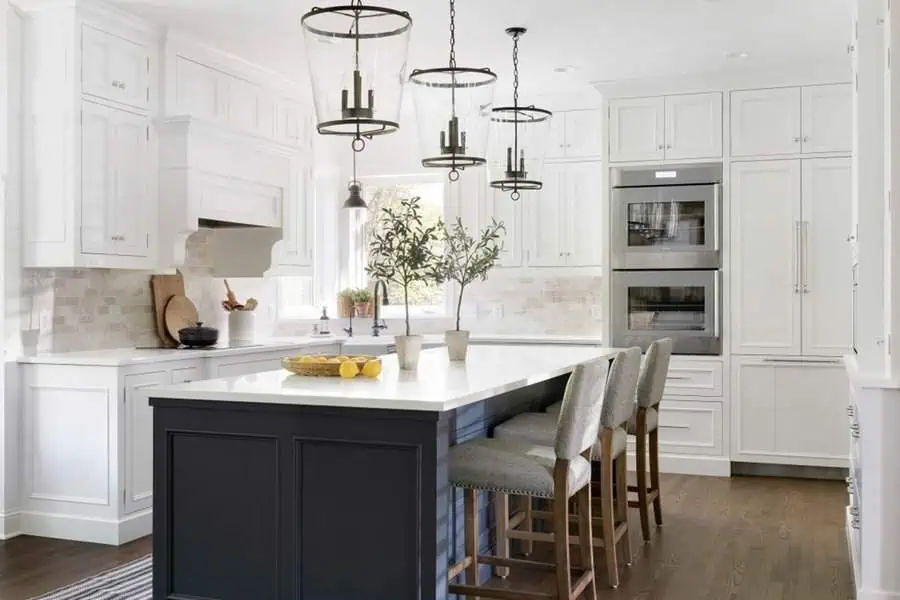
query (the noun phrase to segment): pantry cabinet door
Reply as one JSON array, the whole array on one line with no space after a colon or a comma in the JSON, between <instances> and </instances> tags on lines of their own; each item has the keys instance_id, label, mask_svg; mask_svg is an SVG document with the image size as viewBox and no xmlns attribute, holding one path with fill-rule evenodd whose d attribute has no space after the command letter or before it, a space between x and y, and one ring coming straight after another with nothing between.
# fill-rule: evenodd
<instances>
[{"instance_id":1,"label":"pantry cabinet door","mask_svg":"<svg viewBox=\"0 0 900 600\"><path fill-rule=\"evenodd\" d=\"M802 116L803 128L802 148L804 153L848 152L852 150L853 125L852 106L852 84L835 84L828 85L804 87L802 91Z\"/></svg>"},{"instance_id":2,"label":"pantry cabinet door","mask_svg":"<svg viewBox=\"0 0 900 600\"><path fill-rule=\"evenodd\" d=\"M722 154L723 122L721 93L708 93L670 96L666 97L665 120L666 160L713 158L720 158Z\"/></svg>"},{"instance_id":3,"label":"pantry cabinet door","mask_svg":"<svg viewBox=\"0 0 900 600\"><path fill-rule=\"evenodd\" d=\"M566 265L576 267L602 266L606 226L603 217L603 171L601 162L594 161L581 163L567 163L565 173L564 191L566 199L565 228Z\"/></svg>"},{"instance_id":4,"label":"pantry cabinet door","mask_svg":"<svg viewBox=\"0 0 900 600\"><path fill-rule=\"evenodd\" d=\"M802 149L801 140L801 88L777 88L771 89L736 91L731 93L731 153L733 157L787 155L800 153Z\"/></svg>"},{"instance_id":5,"label":"pantry cabinet door","mask_svg":"<svg viewBox=\"0 0 900 600\"><path fill-rule=\"evenodd\" d=\"M732 352L736 354L778 354L799 355L801 351L800 239L801 215L801 165L799 160L733 163L731 175L731 260Z\"/></svg>"},{"instance_id":6,"label":"pantry cabinet door","mask_svg":"<svg viewBox=\"0 0 900 600\"><path fill-rule=\"evenodd\" d=\"M803 354L815 356L839 356L850 352L852 341L852 262L850 245L847 240L848 223L851 219L851 160L847 158L825 158L803 161L802 224L801 236L803 257L801 289L803 301Z\"/></svg>"},{"instance_id":7,"label":"pantry cabinet door","mask_svg":"<svg viewBox=\"0 0 900 600\"><path fill-rule=\"evenodd\" d=\"M565 157L570 158L601 158L603 150L604 132L604 116L601 110L575 110L565 112Z\"/></svg>"},{"instance_id":8,"label":"pantry cabinet door","mask_svg":"<svg viewBox=\"0 0 900 600\"><path fill-rule=\"evenodd\" d=\"M665 98L661 97L643 98L615 99L609 101L609 161L616 162L664 160L665 156Z\"/></svg>"},{"instance_id":9,"label":"pantry cabinet door","mask_svg":"<svg viewBox=\"0 0 900 600\"><path fill-rule=\"evenodd\" d=\"M542 172L543 186L542 190L528 194L519 202L526 202L526 210L528 214L530 248L527 263L533 267L551 267L564 265L566 260L563 225L566 210L563 204L566 197L563 186L563 178L567 164L546 164Z\"/></svg>"}]
</instances>

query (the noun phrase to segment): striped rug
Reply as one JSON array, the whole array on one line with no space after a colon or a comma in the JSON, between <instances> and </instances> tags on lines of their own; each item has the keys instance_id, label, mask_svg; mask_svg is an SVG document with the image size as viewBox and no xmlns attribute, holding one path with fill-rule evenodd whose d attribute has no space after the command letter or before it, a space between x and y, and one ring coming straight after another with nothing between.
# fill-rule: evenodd
<instances>
[{"instance_id":1,"label":"striped rug","mask_svg":"<svg viewBox=\"0 0 900 600\"><path fill-rule=\"evenodd\" d=\"M60 589L31 600L150 600L152 596L152 554L144 557Z\"/></svg>"}]
</instances>

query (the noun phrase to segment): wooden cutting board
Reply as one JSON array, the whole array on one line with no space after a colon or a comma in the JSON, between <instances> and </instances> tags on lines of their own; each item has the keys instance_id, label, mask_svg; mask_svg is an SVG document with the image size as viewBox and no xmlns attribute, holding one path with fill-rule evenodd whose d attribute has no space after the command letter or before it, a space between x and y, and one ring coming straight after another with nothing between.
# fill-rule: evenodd
<instances>
[{"instance_id":1,"label":"wooden cutting board","mask_svg":"<svg viewBox=\"0 0 900 600\"><path fill-rule=\"evenodd\" d=\"M178 333L181 329L196 326L199 318L196 306L184 295L174 295L168 302L166 306L164 315L166 328L169 336L176 340L180 340Z\"/></svg>"},{"instance_id":2,"label":"wooden cutting board","mask_svg":"<svg viewBox=\"0 0 900 600\"><path fill-rule=\"evenodd\" d=\"M154 275L150 278L157 335L164 346L176 347L180 344L177 339L170 336L166 328L165 319L165 309L170 299L175 296L183 296L185 292L183 275L178 271L175 275Z\"/></svg>"}]
</instances>

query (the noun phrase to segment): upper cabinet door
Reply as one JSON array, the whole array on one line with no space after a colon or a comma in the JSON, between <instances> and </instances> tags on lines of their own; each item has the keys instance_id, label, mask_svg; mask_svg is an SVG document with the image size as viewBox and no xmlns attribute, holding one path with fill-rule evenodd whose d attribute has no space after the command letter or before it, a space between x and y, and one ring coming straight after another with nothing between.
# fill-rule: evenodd
<instances>
[{"instance_id":1,"label":"upper cabinet door","mask_svg":"<svg viewBox=\"0 0 900 600\"><path fill-rule=\"evenodd\" d=\"M81 252L89 254L111 254L115 252L114 211L114 164L115 150L114 145L117 111L111 108L85 101L82 108L81 199Z\"/></svg>"},{"instance_id":2,"label":"upper cabinet door","mask_svg":"<svg viewBox=\"0 0 900 600\"><path fill-rule=\"evenodd\" d=\"M606 225L603 215L603 172L601 163L597 162L567 163L565 173L564 192L566 199L565 230L566 266L601 266L603 262L603 245L605 238Z\"/></svg>"},{"instance_id":3,"label":"upper cabinet door","mask_svg":"<svg viewBox=\"0 0 900 600\"><path fill-rule=\"evenodd\" d=\"M547 142L545 158L549 159L566 158L566 146L567 142L566 137L567 132L566 121L567 112L555 112L551 118L550 127L549 138Z\"/></svg>"},{"instance_id":4,"label":"upper cabinet door","mask_svg":"<svg viewBox=\"0 0 900 600\"><path fill-rule=\"evenodd\" d=\"M527 266L540 267L551 267L565 264L566 254L564 243L563 226L566 210L562 203L568 199L563 186L563 178L567 164L547 164L542 171L543 186L542 190L524 195L521 201L526 203L531 245Z\"/></svg>"},{"instance_id":5,"label":"upper cabinet door","mask_svg":"<svg viewBox=\"0 0 900 600\"><path fill-rule=\"evenodd\" d=\"M665 97L653 98L617 99L609 101L609 160L615 162L663 160L665 156Z\"/></svg>"},{"instance_id":6,"label":"upper cabinet door","mask_svg":"<svg viewBox=\"0 0 900 600\"><path fill-rule=\"evenodd\" d=\"M852 151L852 84L836 84L818 86L804 87L802 91L802 149L804 153L847 152Z\"/></svg>"},{"instance_id":7,"label":"upper cabinet door","mask_svg":"<svg viewBox=\"0 0 900 600\"><path fill-rule=\"evenodd\" d=\"M761 156L798 154L802 151L801 136L800 88L773 89L738 91L731 93L731 156Z\"/></svg>"},{"instance_id":8,"label":"upper cabinet door","mask_svg":"<svg viewBox=\"0 0 900 600\"><path fill-rule=\"evenodd\" d=\"M718 158L722 156L722 137L723 122L721 93L700 94L669 96L665 98L665 122L666 158L670 160L678 159L711 158Z\"/></svg>"},{"instance_id":9,"label":"upper cabinet door","mask_svg":"<svg viewBox=\"0 0 900 600\"><path fill-rule=\"evenodd\" d=\"M570 158L594 158L602 156L604 135L603 130L603 125L604 116L602 111L596 110L576 110L557 114L561 117L565 116L564 122L565 132L565 157ZM564 120L559 119L558 125Z\"/></svg>"},{"instance_id":10,"label":"upper cabinet door","mask_svg":"<svg viewBox=\"0 0 900 600\"><path fill-rule=\"evenodd\" d=\"M216 70L178 55L175 59L175 102L177 114L182 114L212 120L223 118L227 110L227 80L224 74Z\"/></svg>"},{"instance_id":11,"label":"upper cabinet door","mask_svg":"<svg viewBox=\"0 0 900 600\"><path fill-rule=\"evenodd\" d=\"M82 93L94 96L142 109L148 109L150 104L149 87L149 52L147 46L105 32L85 24L82 31Z\"/></svg>"},{"instance_id":12,"label":"upper cabinet door","mask_svg":"<svg viewBox=\"0 0 900 600\"><path fill-rule=\"evenodd\" d=\"M803 161L802 241L803 251L801 290L803 298L803 354L824 356L850 353L852 339L852 286L851 253L847 239L851 208L851 166L849 158L823 158Z\"/></svg>"},{"instance_id":13,"label":"upper cabinet door","mask_svg":"<svg viewBox=\"0 0 900 600\"><path fill-rule=\"evenodd\" d=\"M156 205L151 202L149 192L148 167L150 163L149 142L149 118L122 111L117 111L116 120L113 162L114 192L112 196L114 219L115 254L125 256L147 257L150 253L150 242L151 224L156 223L157 215L149 208Z\"/></svg>"},{"instance_id":14,"label":"upper cabinet door","mask_svg":"<svg viewBox=\"0 0 900 600\"><path fill-rule=\"evenodd\" d=\"M732 163L731 176L731 252L732 352L736 354L780 354L799 355L801 351L800 236L801 222L801 166L799 160Z\"/></svg>"}]
</instances>

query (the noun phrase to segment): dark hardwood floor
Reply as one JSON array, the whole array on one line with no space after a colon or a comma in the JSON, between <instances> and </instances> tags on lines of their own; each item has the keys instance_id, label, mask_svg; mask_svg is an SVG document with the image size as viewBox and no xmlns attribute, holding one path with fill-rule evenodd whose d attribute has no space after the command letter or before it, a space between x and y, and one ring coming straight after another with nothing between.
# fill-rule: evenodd
<instances>
[{"instance_id":1,"label":"dark hardwood floor","mask_svg":"<svg viewBox=\"0 0 900 600\"><path fill-rule=\"evenodd\" d=\"M846 495L844 484L837 482L740 477L729 479L671 475L662 477L664 527L655 533L652 543L642 544L636 511L629 514L634 555L633 567L623 569L620 589L608 589L601 556L597 554L599 600L847 600L854 596L843 524ZM0 543L0 597L4 600L25 600L151 552L149 537L119 548L36 538L22 537ZM496 581L495 585L526 585L532 589L549 589L553 579L528 573L514 573L508 582Z\"/></svg>"}]
</instances>

